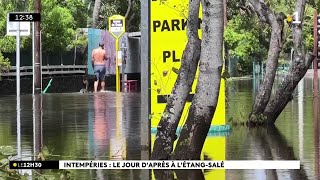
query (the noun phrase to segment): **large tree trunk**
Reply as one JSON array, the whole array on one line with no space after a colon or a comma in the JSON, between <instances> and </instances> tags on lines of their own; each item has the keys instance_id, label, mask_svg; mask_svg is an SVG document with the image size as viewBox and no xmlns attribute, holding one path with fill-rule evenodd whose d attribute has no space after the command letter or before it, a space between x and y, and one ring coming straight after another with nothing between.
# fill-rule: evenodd
<instances>
[{"instance_id":1,"label":"large tree trunk","mask_svg":"<svg viewBox=\"0 0 320 180\"><path fill-rule=\"evenodd\" d=\"M170 96L169 96L167 104L162 117L158 125L157 132L151 159L157 160L170 159L170 155L173 149L173 145L176 138L176 130L186 102L194 80L200 56L201 49L201 42L198 35L198 26L199 16L200 0L189 0L189 14L187 27L188 42L182 56L181 65L179 73L176 81Z\"/></svg>"},{"instance_id":2,"label":"large tree trunk","mask_svg":"<svg viewBox=\"0 0 320 180\"><path fill-rule=\"evenodd\" d=\"M293 42L295 51L292 64L289 72L284 79L280 86L270 100L263 114L267 119L266 123L271 124L275 123L277 118L286 106L288 102L292 100L292 94L299 81L303 78L311 64L315 56L311 53L305 53L305 49L302 31L302 21L301 24L293 24L292 26L293 38ZM299 20L301 21L303 20L306 1L304 0L298 0L296 6L296 11L299 15Z\"/></svg>"},{"instance_id":3,"label":"large tree trunk","mask_svg":"<svg viewBox=\"0 0 320 180\"><path fill-rule=\"evenodd\" d=\"M199 68L199 76L195 94L190 109L186 123L182 129L177 145L174 152L173 159L200 159L200 155L208 132L211 125L211 122L217 106L220 87L221 76L223 61L222 62L223 44L224 18L224 13L223 1L219 0L202 0L203 13L203 17L202 30L203 34L201 46L201 52Z\"/></svg>"},{"instance_id":4,"label":"large tree trunk","mask_svg":"<svg viewBox=\"0 0 320 180\"><path fill-rule=\"evenodd\" d=\"M93 9L92 24L92 28L96 28L98 23L99 18L99 14L101 6L101 0L95 0L94 9Z\"/></svg>"},{"instance_id":5,"label":"large tree trunk","mask_svg":"<svg viewBox=\"0 0 320 180\"><path fill-rule=\"evenodd\" d=\"M250 0L250 2L253 6L260 19L261 20L271 25L271 29L272 28L270 41L267 61L266 66L266 71L265 76L259 90L254 103L253 108L249 116L249 122L254 122L258 121L263 118L261 116L268 102L271 95L273 85L278 65L278 61L281 50L284 42L283 35L284 21L285 17L282 13L276 14L267 6L263 3L258 0Z\"/></svg>"},{"instance_id":6,"label":"large tree trunk","mask_svg":"<svg viewBox=\"0 0 320 180\"><path fill-rule=\"evenodd\" d=\"M312 53L308 53L305 59L302 57L296 57L293 66L282 82L279 89L277 89L276 93L272 96L263 114L266 120L265 124L266 123L269 124L274 124L277 118L286 106L288 102L290 102L293 98L292 94L297 85L302 78L303 78L311 64L314 57Z\"/></svg>"}]
</instances>

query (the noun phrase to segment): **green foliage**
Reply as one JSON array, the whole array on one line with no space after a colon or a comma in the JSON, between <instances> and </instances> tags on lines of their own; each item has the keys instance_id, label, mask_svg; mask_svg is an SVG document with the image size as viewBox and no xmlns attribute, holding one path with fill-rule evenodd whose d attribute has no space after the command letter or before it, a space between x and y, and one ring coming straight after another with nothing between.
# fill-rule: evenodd
<instances>
[{"instance_id":1,"label":"green foliage","mask_svg":"<svg viewBox=\"0 0 320 180\"><path fill-rule=\"evenodd\" d=\"M225 40L227 48L232 56L236 56L242 59L248 60L252 56L259 56L264 57L266 54L267 37L269 36L269 29L267 28L254 17L250 18L251 17L236 16L235 18L229 21L225 33Z\"/></svg>"},{"instance_id":2,"label":"green foliage","mask_svg":"<svg viewBox=\"0 0 320 180\"><path fill-rule=\"evenodd\" d=\"M230 0L228 3L228 22L224 37L225 39L226 47L231 57L235 56L239 58L239 61L244 72L251 72L252 59L255 58L259 61L265 61L267 57L267 53L269 48L270 33L271 31L270 26L260 21L250 5L249 6L245 0ZM312 52L313 46L313 7L316 5L307 5L306 7L305 16L303 20L303 33L305 40L306 49ZM267 0L266 3L276 14L282 12L286 15L294 15L296 0ZM293 46L292 37L292 33L290 28L286 21L285 22L284 34L285 42L279 60L280 64L289 64L289 55Z\"/></svg>"},{"instance_id":3,"label":"green foliage","mask_svg":"<svg viewBox=\"0 0 320 180\"><path fill-rule=\"evenodd\" d=\"M306 8L304 20L303 25L303 34L305 39L306 49L310 51L313 51L313 18L314 8L310 7L312 6L307 5Z\"/></svg>"},{"instance_id":4,"label":"green foliage","mask_svg":"<svg viewBox=\"0 0 320 180\"><path fill-rule=\"evenodd\" d=\"M108 18L113 15L119 14L120 15L125 16L128 6L128 1L126 0L102 0L102 5L100 11L100 18L98 24L98 28L105 29L107 29L108 25ZM128 27L127 28L128 32L140 31L140 1L132 0L132 3L130 12L127 17L126 22ZM90 22L92 22L92 20L90 17ZM93 5L89 7L93 8Z\"/></svg>"},{"instance_id":5,"label":"green foliage","mask_svg":"<svg viewBox=\"0 0 320 180\"><path fill-rule=\"evenodd\" d=\"M41 0L41 13L42 19L41 23L42 37L42 50L45 52L51 52L51 53L67 51L77 46L84 50L87 45L87 36L77 31L78 28L83 28L90 27L90 18L92 15L93 1L89 0ZM34 0L25 0L21 1L13 0L1 0L0 3L0 28L0 52L9 53L13 53L16 48L16 39L12 36L6 36L6 17L8 12L21 12L25 11L34 12ZM128 5L127 0L103 0L100 13L100 19L99 28L107 28L108 17L117 14L125 15ZM140 1L133 0L131 10L128 16L129 24L128 29L131 31L138 31L140 22ZM31 36L21 38L21 46L22 50L31 50L32 42Z\"/></svg>"},{"instance_id":6,"label":"green foliage","mask_svg":"<svg viewBox=\"0 0 320 180\"><path fill-rule=\"evenodd\" d=\"M87 49L88 41L88 36L84 34L84 33L81 29L77 29L75 33L76 33L76 39L66 48L69 50L74 49L76 47L82 51L85 51L86 47Z\"/></svg>"},{"instance_id":7,"label":"green foliage","mask_svg":"<svg viewBox=\"0 0 320 180\"><path fill-rule=\"evenodd\" d=\"M43 43L43 51L54 52L65 51L67 46L72 43L75 33L75 28L74 19L72 15L70 10L65 7L57 6L53 0L43 0L43 20L42 29L43 37L42 35Z\"/></svg>"},{"instance_id":8,"label":"green foliage","mask_svg":"<svg viewBox=\"0 0 320 180\"><path fill-rule=\"evenodd\" d=\"M41 0L41 12L42 20L41 22L43 49L44 52L59 52L68 50L68 45L73 44L75 39L75 33L77 28L82 28L87 26L87 22L88 16L86 2L82 0ZM0 2L0 14L2 17L6 17L8 12L19 11L34 11L34 0L26 0L22 1L10 0L5 0ZM15 37L6 36L6 18L0 18L0 51L7 53L11 53L15 51L16 46L15 41ZM32 45L31 43L32 41L31 36L27 37L21 37L21 49L30 49Z\"/></svg>"},{"instance_id":9,"label":"green foliage","mask_svg":"<svg viewBox=\"0 0 320 180\"><path fill-rule=\"evenodd\" d=\"M320 1L318 0L309 0L308 3L310 6L318 10L319 12L320 8Z\"/></svg>"},{"instance_id":10,"label":"green foliage","mask_svg":"<svg viewBox=\"0 0 320 180\"><path fill-rule=\"evenodd\" d=\"M60 4L70 10L71 13L74 19L75 23L75 27L78 28L86 28L87 26L87 21L89 16L88 15L87 6L84 0L66 0Z\"/></svg>"},{"instance_id":11,"label":"green foliage","mask_svg":"<svg viewBox=\"0 0 320 180\"><path fill-rule=\"evenodd\" d=\"M9 161L15 154L16 156L16 151L13 147L9 146L0 146L0 178L9 179L15 179L26 180L31 178L35 180L65 180L72 179L73 175L71 171L65 170L44 170L39 173L38 171L34 170L32 172L33 175L31 176L27 174L21 174L16 170L10 169L9 166ZM39 154L38 157L41 161L46 160L50 160L51 158L51 154L48 149L47 147L44 147Z\"/></svg>"},{"instance_id":12,"label":"green foliage","mask_svg":"<svg viewBox=\"0 0 320 180\"><path fill-rule=\"evenodd\" d=\"M8 58L4 58L3 54L2 54L0 50L0 73L4 71L6 71L10 69L10 62ZM0 148L0 152L1 154L1 150Z\"/></svg>"},{"instance_id":13,"label":"green foliage","mask_svg":"<svg viewBox=\"0 0 320 180\"><path fill-rule=\"evenodd\" d=\"M11 156L16 155L16 150L12 149L14 148L10 146L0 146L0 157L4 158L2 157L5 156Z\"/></svg>"}]
</instances>

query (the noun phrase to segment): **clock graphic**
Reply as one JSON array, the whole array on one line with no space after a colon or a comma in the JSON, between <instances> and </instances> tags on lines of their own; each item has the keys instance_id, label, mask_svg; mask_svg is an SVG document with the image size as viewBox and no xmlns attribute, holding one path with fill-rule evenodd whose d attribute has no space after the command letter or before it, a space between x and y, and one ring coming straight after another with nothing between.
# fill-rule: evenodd
<instances>
[{"instance_id":1,"label":"clock graphic","mask_svg":"<svg viewBox=\"0 0 320 180\"><path fill-rule=\"evenodd\" d=\"M33 21L39 21L41 20L41 16L40 13L24 13L18 12L16 13L12 12L10 13L9 14L9 21L30 21L28 22Z\"/></svg>"}]
</instances>

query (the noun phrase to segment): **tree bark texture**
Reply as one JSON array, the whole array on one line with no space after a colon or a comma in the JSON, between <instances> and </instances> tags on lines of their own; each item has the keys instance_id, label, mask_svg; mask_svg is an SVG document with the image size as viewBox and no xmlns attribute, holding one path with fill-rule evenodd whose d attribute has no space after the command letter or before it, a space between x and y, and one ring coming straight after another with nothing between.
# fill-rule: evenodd
<instances>
[{"instance_id":1,"label":"tree bark texture","mask_svg":"<svg viewBox=\"0 0 320 180\"><path fill-rule=\"evenodd\" d=\"M288 102L290 102L293 98L292 94L297 85L304 76L306 73L311 64L314 57L313 54L310 53L309 52L305 58L305 62L294 62L294 63L289 72L284 79L284 80L280 85L276 92L271 98L263 114L267 121L265 122L268 124L274 124L276 120L280 114L286 106ZM300 59L297 61L303 60L302 57L296 57L295 60Z\"/></svg>"},{"instance_id":2,"label":"tree bark texture","mask_svg":"<svg viewBox=\"0 0 320 180\"><path fill-rule=\"evenodd\" d=\"M96 28L98 23L99 18L99 14L101 6L101 0L95 0L93 12L92 21L92 28Z\"/></svg>"},{"instance_id":3,"label":"tree bark texture","mask_svg":"<svg viewBox=\"0 0 320 180\"><path fill-rule=\"evenodd\" d=\"M266 73L257 95L251 112L249 116L249 122L255 122L261 119L261 115L268 103L272 92L272 89L278 65L278 61L281 50L284 42L283 33L285 15L281 13L280 14L276 14L267 6L263 3L258 0L250 0L250 2L254 8L259 17L261 21L268 23L272 28L270 41L268 55L266 65Z\"/></svg>"},{"instance_id":4,"label":"tree bark texture","mask_svg":"<svg viewBox=\"0 0 320 180\"><path fill-rule=\"evenodd\" d=\"M176 131L178 125L188 96L193 84L199 60L200 56L201 48L201 42L198 35L198 21L200 4L200 0L189 0L189 8L187 30L188 41L185 49L182 56L181 65L179 73L177 79L170 95L162 117L158 125L157 130L156 136L154 144L154 148L150 159L159 160L170 159L171 152L173 151L173 146L174 142L177 138Z\"/></svg>"},{"instance_id":5,"label":"tree bark texture","mask_svg":"<svg viewBox=\"0 0 320 180\"><path fill-rule=\"evenodd\" d=\"M131 0L127 0L128 4L128 5L125 16L126 25L125 23L126 28L125 26L126 32L128 32L130 25L131 19L129 22L128 17L132 7L132 5L134 2L134 0L133 1Z\"/></svg>"},{"instance_id":6,"label":"tree bark texture","mask_svg":"<svg viewBox=\"0 0 320 180\"><path fill-rule=\"evenodd\" d=\"M224 14L223 0L202 0L203 13L202 32L203 35L201 45L201 52L199 68L199 76L195 94L190 109L186 123L183 127L178 141L173 155L173 159L178 159L189 160L200 159L200 155L211 124L212 119L216 109L217 105L220 87L222 67L223 63L222 59L223 47Z\"/></svg>"},{"instance_id":7,"label":"tree bark texture","mask_svg":"<svg viewBox=\"0 0 320 180\"><path fill-rule=\"evenodd\" d=\"M293 62L288 73L274 95L271 98L263 114L267 119L266 123L271 124L275 123L277 118L286 106L288 102L290 102L293 98L292 94L295 88L302 78L303 78L311 64L314 56L311 52L307 53L305 52L305 48L302 31L302 21L301 24L293 24L291 28L293 35L293 41L295 52L293 58ZM296 12L298 12L300 22L303 20L306 2L305 0L298 0L296 6Z\"/></svg>"}]
</instances>

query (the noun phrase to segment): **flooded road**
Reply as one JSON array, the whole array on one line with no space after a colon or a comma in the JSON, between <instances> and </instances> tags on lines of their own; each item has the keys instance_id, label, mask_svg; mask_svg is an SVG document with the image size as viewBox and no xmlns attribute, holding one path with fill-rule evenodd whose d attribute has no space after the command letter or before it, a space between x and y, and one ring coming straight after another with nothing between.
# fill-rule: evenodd
<instances>
[{"instance_id":1,"label":"flooded road","mask_svg":"<svg viewBox=\"0 0 320 180\"><path fill-rule=\"evenodd\" d=\"M53 158L67 160L83 159L94 160L107 160L111 159L118 160L124 159L131 160L139 160L144 155L140 148L140 93L126 93L106 92L108 93L86 94L77 93L63 94L46 94L42 96L22 95L18 106L16 96L10 96L0 97L0 146L12 146L17 149L18 153L17 157L26 160L31 160L33 154L37 154L41 147L46 147L53 154ZM319 179L319 140L318 125L314 123L314 101L312 95L312 79L305 79L298 87L294 96L294 100L289 103L284 111L278 119L274 128L249 129L244 127L234 127L231 133L227 136L211 136L207 138L203 154L210 159L217 159L222 156L227 160L301 160L302 166L301 170L234 170L194 171L160 172L155 173L158 179L229 179L233 180L260 179L272 180L281 179ZM251 108L255 91L258 87L253 80L235 80L227 83L227 120L239 120L247 118ZM151 179L149 171L130 170L72 170L72 176L76 179Z\"/></svg>"}]
</instances>

